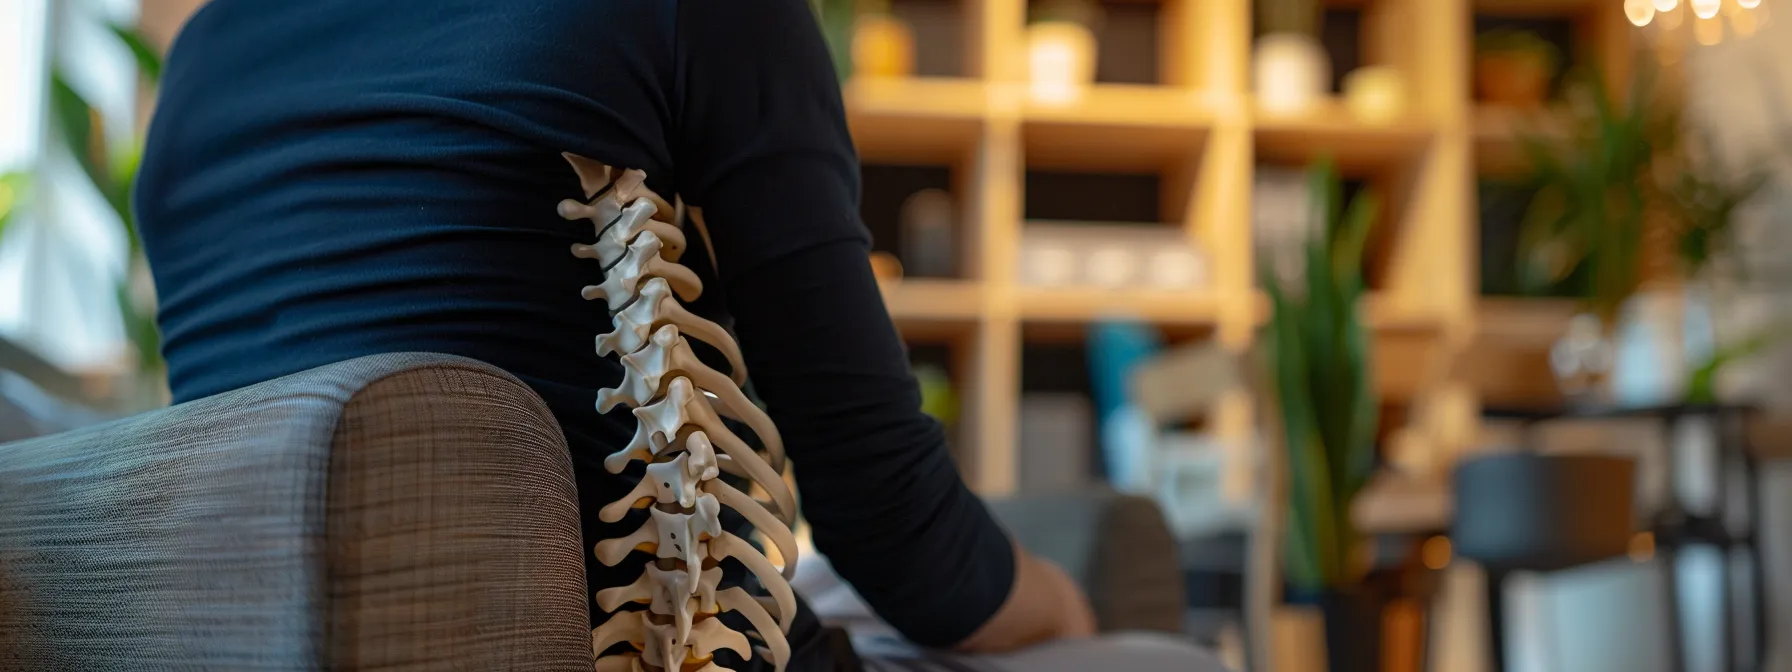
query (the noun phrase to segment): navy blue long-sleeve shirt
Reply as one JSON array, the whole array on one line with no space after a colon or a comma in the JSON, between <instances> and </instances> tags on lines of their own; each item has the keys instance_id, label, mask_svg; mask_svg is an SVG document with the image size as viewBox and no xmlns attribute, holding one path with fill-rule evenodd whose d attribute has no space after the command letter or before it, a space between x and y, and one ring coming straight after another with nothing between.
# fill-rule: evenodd
<instances>
[{"instance_id":1,"label":"navy blue long-sleeve shirt","mask_svg":"<svg viewBox=\"0 0 1792 672\"><path fill-rule=\"evenodd\" d=\"M170 53L136 193L137 216L159 293L164 349L176 400L188 400L370 353L428 350L469 356L507 369L542 394L564 428L577 470L587 545L631 532L638 519L610 526L596 520L596 509L628 492L639 469L612 477L600 461L632 436L634 421L624 408L603 416L594 409L595 392L622 379L620 364L593 353L592 336L611 329L603 304L581 300L578 288L598 282L600 269L567 250L593 236L589 223L560 220L554 206L580 189L561 151L646 171L650 188L703 208L715 255L686 254L706 282L693 310L731 326L739 338L755 388L787 444L815 544L880 614L915 641L936 646L957 642L988 620L1007 596L1015 572L1009 541L955 471L937 424L919 412L919 394L867 263L867 232L857 218L857 164L827 53L804 0L308 0L215 0L191 19ZM798 670L825 664L813 618L804 616L791 634ZM646 557L639 554L617 569L586 558L592 591L633 581Z\"/></svg>"}]
</instances>

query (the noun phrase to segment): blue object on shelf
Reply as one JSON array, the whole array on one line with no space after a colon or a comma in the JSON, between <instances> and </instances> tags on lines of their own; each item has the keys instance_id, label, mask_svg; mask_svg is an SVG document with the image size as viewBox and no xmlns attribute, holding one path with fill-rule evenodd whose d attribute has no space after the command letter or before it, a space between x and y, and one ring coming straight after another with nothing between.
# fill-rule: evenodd
<instances>
[{"instance_id":1,"label":"blue object on shelf","mask_svg":"<svg viewBox=\"0 0 1792 672\"><path fill-rule=\"evenodd\" d=\"M1114 487L1124 490L1148 489L1152 485L1147 482L1150 441L1157 428L1142 425L1148 423L1131 399L1128 382L1134 368L1163 349L1162 335L1150 325L1135 321L1104 320L1091 324L1088 351L1093 402L1100 429L1101 444L1099 448L1103 470Z\"/></svg>"}]
</instances>

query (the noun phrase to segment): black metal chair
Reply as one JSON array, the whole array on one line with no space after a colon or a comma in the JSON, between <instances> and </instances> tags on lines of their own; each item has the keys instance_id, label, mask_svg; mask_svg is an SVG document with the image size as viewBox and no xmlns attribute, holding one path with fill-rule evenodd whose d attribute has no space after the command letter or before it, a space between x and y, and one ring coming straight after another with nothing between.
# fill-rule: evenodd
<instances>
[{"instance_id":1,"label":"black metal chair","mask_svg":"<svg viewBox=\"0 0 1792 672\"><path fill-rule=\"evenodd\" d=\"M1636 463L1633 459L1600 455L1547 455L1525 451L1474 457L1459 463L1454 475L1455 515L1451 536L1456 555L1479 563L1486 570L1490 652L1494 670L1505 670L1504 581L1513 571L1554 572L1625 556L1638 524L1634 508Z\"/></svg>"}]
</instances>

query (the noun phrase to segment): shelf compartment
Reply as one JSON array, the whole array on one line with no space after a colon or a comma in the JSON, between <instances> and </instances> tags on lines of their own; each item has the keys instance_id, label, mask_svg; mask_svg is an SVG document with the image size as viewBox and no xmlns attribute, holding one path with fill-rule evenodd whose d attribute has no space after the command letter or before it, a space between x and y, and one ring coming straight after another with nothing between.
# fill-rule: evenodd
<instances>
[{"instance_id":1,"label":"shelf compartment","mask_svg":"<svg viewBox=\"0 0 1792 672\"><path fill-rule=\"evenodd\" d=\"M1191 90L1166 87L1113 84L1091 86L1077 102L1059 105L1028 102L1022 108L1022 132L1026 166L1072 169L1083 171L1156 171L1193 161L1198 154L1211 124L1212 115L1201 94Z\"/></svg>"},{"instance_id":2,"label":"shelf compartment","mask_svg":"<svg viewBox=\"0 0 1792 672\"><path fill-rule=\"evenodd\" d=\"M1050 492L1089 486L1101 480L1099 412L1095 403L1094 385L1088 349L1082 342L1044 343L1028 342L1020 350L1020 393L1017 406L1017 428L1020 449L1017 454L1018 486L1022 492Z\"/></svg>"},{"instance_id":3,"label":"shelf compartment","mask_svg":"<svg viewBox=\"0 0 1792 672\"><path fill-rule=\"evenodd\" d=\"M855 79L848 82L843 91L849 125L861 159L868 162L911 163L953 163L974 150L980 142L987 105L987 89L980 80L941 78L917 78L913 79Z\"/></svg>"},{"instance_id":4,"label":"shelf compartment","mask_svg":"<svg viewBox=\"0 0 1792 672\"><path fill-rule=\"evenodd\" d=\"M961 77L976 75L976 54L980 42L976 34L976 23L972 14L976 8L974 3L957 0L892 0L887 3L888 12L908 27L912 37L914 75L923 76Z\"/></svg>"},{"instance_id":5,"label":"shelf compartment","mask_svg":"<svg viewBox=\"0 0 1792 672\"><path fill-rule=\"evenodd\" d=\"M963 194L971 190L962 165L917 165L861 164L860 218L871 233L874 251L895 256L904 269L902 279L963 279L969 277L974 261L966 258L965 250L972 249L976 228ZM942 224L950 230L935 231L934 224ZM917 201L925 191L929 200ZM926 255L944 255L931 259ZM950 249L939 249L947 243Z\"/></svg>"},{"instance_id":6,"label":"shelf compartment","mask_svg":"<svg viewBox=\"0 0 1792 672\"><path fill-rule=\"evenodd\" d=\"M974 395L970 382L974 364L970 359L973 349L972 334L968 331L960 334L943 334L904 335L904 348L910 368L921 388L923 411L939 420L946 435L949 451L961 467L974 462L976 455L964 453L972 420L967 405ZM928 375L928 368L944 376L943 387L937 377Z\"/></svg>"}]
</instances>

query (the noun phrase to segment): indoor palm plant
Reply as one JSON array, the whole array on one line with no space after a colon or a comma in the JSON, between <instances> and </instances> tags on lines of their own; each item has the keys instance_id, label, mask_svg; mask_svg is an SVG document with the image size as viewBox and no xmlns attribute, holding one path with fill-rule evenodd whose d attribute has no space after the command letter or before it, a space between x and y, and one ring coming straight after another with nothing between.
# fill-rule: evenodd
<instances>
[{"instance_id":1,"label":"indoor palm plant","mask_svg":"<svg viewBox=\"0 0 1792 672\"><path fill-rule=\"evenodd\" d=\"M1684 315L1688 374L1682 397L1689 403L1717 403L1717 376L1729 364L1752 357L1779 340L1765 331L1728 342L1719 342L1717 308L1731 303L1736 297L1723 292L1728 280L1742 280L1743 267L1732 255L1733 227L1737 213L1767 185L1770 173L1760 167L1766 161L1752 160L1739 167L1723 159L1710 132L1689 129L1685 142L1680 143L1656 189L1668 214L1684 286Z\"/></svg>"},{"instance_id":2,"label":"indoor palm plant","mask_svg":"<svg viewBox=\"0 0 1792 672\"><path fill-rule=\"evenodd\" d=\"M1263 282L1272 306L1266 337L1269 372L1287 462L1288 504L1284 553L1288 585L1296 591L1318 599L1326 614L1327 644L1332 670L1376 669L1379 640L1379 605L1358 590L1364 571L1358 533L1350 518L1351 502L1367 482L1374 464L1379 401L1373 375L1369 334L1359 311L1363 288L1362 258L1379 202L1372 193L1360 194L1344 209L1341 182L1329 161L1321 161L1308 172L1314 237L1306 244L1305 267L1297 279L1266 271Z\"/></svg>"},{"instance_id":3,"label":"indoor palm plant","mask_svg":"<svg viewBox=\"0 0 1792 672\"><path fill-rule=\"evenodd\" d=\"M1576 74L1569 83L1566 135L1521 134L1519 140L1530 167L1530 180L1536 194L1525 214L1520 235L1520 280L1532 290L1573 281L1572 291L1581 298L1583 313L1551 357L1565 395L1590 396L1603 392L1612 354L1610 338L1624 305L1642 281L1641 259L1651 201L1651 172L1672 121L1652 108L1652 79L1645 68L1622 97L1613 95L1595 69Z\"/></svg>"}]
</instances>

